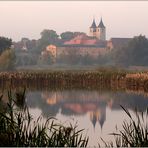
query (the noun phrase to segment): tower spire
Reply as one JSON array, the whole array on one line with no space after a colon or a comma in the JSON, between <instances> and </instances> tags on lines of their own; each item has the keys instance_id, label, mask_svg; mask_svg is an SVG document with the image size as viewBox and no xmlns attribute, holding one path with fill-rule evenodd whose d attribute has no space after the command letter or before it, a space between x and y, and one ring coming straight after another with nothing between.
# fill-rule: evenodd
<instances>
[{"instance_id":1,"label":"tower spire","mask_svg":"<svg viewBox=\"0 0 148 148\"><path fill-rule=\"evenodd\" d=\"M91 26L89 27L92 28L96 28L97 27L95 21L95 17L93 15L93 21Z\"/></svg>"},{"instance_id":2,"label":"tower spire","mask_svg":"<svg viewBox=\"0 0 148 148\"><path fill-rule=\"evenodd\" d=\"M105 27L102 20L102 15L100 21L100 22L98 26L100 28L105 28Z\"/></svg>"}]
</instances>

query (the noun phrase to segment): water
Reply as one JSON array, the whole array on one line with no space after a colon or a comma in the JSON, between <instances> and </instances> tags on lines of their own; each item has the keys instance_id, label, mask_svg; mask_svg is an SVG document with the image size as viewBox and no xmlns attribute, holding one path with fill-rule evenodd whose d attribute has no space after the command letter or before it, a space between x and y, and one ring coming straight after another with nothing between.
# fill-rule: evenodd
<instances>
[{"instance_id":1,"label":"water","mask_svg":"<svg viewBox=\"0 0 148 148\"><path fill-rule=\"evenodd\" d=\"M124 106L126 108L134 115L134 109L137 108L141 111L145 111L148 105L148 99L146 96L135 93L127 92L122 92L118 91L118 92L98 90L68 90L54 91L46 90L44 91L31 91L27 92L26 100L28 105L30 109L31 114L35 117L42 115L45 119L49 117L54 117L58 119L61 123L66 124L70 123L77 124L80 129L85 129L85 133L89 136L89 146L97 146L99 141L101 143L100 137L106 141L113 140L113 136L109 135L111 133L116 131L116 127L121 130L122 123L125 119L129 120L128 116L124 112L120 105Z\"/></svg>"}]
</instances>

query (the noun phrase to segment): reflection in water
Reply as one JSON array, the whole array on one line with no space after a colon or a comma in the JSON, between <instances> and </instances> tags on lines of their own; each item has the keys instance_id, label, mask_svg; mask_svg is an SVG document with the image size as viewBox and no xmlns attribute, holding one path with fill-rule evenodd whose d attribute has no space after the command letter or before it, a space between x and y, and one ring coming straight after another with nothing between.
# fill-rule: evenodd
<instances>
[{"instance_id":1,"label":"reflection in water","mask_svg":"<svg viewBox=\"0 0 148 148\"><path fill-rule=\"evenodd\" d=\"M104 122L105 122L106 118L106 108L102 106L103 107L101 107L95 111L91 112L89 112L90 116L90 119L93 125L94 129L95 129L96 124L98 121L101 127L101 131L102 130Z\"/></svg>"},{"instance_id":2,"label":"reflection in water","mask_svg":"<svg viewBox=\"0 0 148 148\"><path fill-rule=\"evenodd\" d=\"M41 114L45 119L49 117L55 117L63 123L69 120L72 124L77 122L79 129L85 129L89 138L89 145L92 146L97 145L101 136L105 141L114 140L107 134L114 132L117 124L119 129L121 129L124 118L127 120L128 118L120 106L121 105L128 109L130 111L132 111L136 108L141 111L144 112L148 106L148 98L146 95L142 95L138 93L131 91L116 91L90 90L86 90L64 90L52 91L54 90L46 91L31 91L27 92L26 97L26 102L31 112L36 119ZM4 98L7 98L7 94L6 92L2 94L4 94Z\"/></svg>"},{"instance_id":3,"label":"reflection in water","mask_svg":"<svg viewBox=\"0 0 148 148\"><path fill-rule=\"evenodd\" d=\"M38 108L42 111L42 115L47 118L48 117L52 116L56 117L56 115L60 112L62 113L60 114L68 117L73 116L75 118L79 116L84 117L82 116L88 115L91 122L94 128L95 128L97 122L103 130L103 126L106 120L106 109L109 108L113 111L116 110L121 113L121 109L120 105L124 106L125 107L130 110L134 110L136 107L141 111L145 111L148 105L148 98L147 98L133 94L128 94L124 92L105 92L82 90L72 90L68 91L64 90L66 91L53 91L35 92L31 92L27 94L27 102L29 107L32 108ZM116 120L118 119L114 119L112 120Z\"/></svg>"}]
</instances>

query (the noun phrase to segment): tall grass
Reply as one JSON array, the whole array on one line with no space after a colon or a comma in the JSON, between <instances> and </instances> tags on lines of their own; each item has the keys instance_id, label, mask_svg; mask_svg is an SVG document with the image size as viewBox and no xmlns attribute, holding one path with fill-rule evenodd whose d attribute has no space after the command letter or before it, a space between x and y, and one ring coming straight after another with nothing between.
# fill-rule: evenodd
<instances>
[{"instance_id":1,"label":"tall grass","mask_svg":"<svg viewBox=\"0 0 148 148\"><path fill-rule=\"evenodd\" d=\"M37 120L33 120L32 116L31 116L27 107L25 106L20 110L18 110L15 103L19 101L17 104L22 104L22 102L20 103L20 98L25 99L25 91L21 94L16 94L16 98L14 99L11 92L9 90L8 95L9 100L7 104L7 112L1 112L0 115L0 146L6 147L4 146L22 147L26 146L43 147L66 147L64 146L71 147L86 147L88 143L88 138L87 136L83 136L82 133L83 130L78 130L76 125L74 126L73 127L70 123L69 126L66 126L59 124L56 123L56 119L50 118L45 121L47 122L43 122L43 120L40 116Z\"/></svg>"},{"instance_id":2,"label":"tall grass","mask_svg":"<svg viewBox=\"0 0 148 148\"><path fill-rule=\"evenodd\" d=\"M124 121L122 125L122 129L121 130L117 130L117 132L113 133L110 134L113 135L115 139L115 142L106 142L102 139L106 147L148 147L148 108L145 113L143 112L138 112L135 108L135 118L133 117L132 116L130 112L122 106L121 106L122 108L125 112L129 118L130 119L128 123L128 121Z\"/></svg>"}]
</instances>

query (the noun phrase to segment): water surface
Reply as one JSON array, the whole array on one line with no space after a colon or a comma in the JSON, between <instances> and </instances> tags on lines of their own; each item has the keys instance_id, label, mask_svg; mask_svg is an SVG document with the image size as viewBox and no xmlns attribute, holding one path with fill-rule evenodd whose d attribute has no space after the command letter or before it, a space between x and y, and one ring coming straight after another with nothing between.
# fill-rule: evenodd
<instances>
[{"instance_id":1,"label":"water surface","mask_svg":"<svg viewBox=\"0 0 148 148\"><path fill-rule=\"evenodd\" d=\"M116 126L120 130L123 120L129 120L129 119L123 110L120 105L126 108L133 114L136 107L140 111L145 111L148 105L148 98L143 95L139 95L138 93L134 93L122 91L115 92L110 90L106 91L100 90L59 90L55 91L47 90L43 90L41 91L28 91L27 94L26 100L31 112L35 118L41 115L45 118L52 117L57 118L61 123L66 124L70 123L74 124L77 122L79 129L85 129L85 133L89 136L89 145L92 146L97 145L99 141L101 143L100 137L107 141L113 140L113 136L108 135L116 130Z\"/></svg>"}]
</instances>

